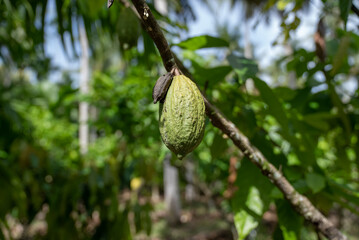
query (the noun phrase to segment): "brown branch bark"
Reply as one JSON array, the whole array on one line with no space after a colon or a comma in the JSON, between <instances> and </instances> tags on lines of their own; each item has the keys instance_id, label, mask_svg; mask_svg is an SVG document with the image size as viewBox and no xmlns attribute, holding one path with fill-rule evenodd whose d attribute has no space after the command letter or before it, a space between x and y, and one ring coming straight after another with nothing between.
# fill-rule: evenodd
<instances>
[{"instance_id":1,"label":"brown branch bark","mask_svg":"<svg viewBox=\"0 0 359 240\"><path fill-rule=\"evenodd\" d=\"M308 221L312 223L323 235L332 240L342 240L347 239L319 210L315 208L308 198L298 193L278 169L267 160L262 153L251 144L248 139L233 123L228 120L204 97L206 109L206 113L214 126L218 128L230 138L233 142L244 154L247 158L261 170L262 174L269 178L271 182L279 188L285 197L297 211L299 213ZM159 50L165 67L168 72L174 67L178 67L168 44L156 20L144 0L131 0L135 7L147 32L151 37Z\"/></svg>"},{"instance_id":2,"label":"brown branch bark","mask_svg":"<svg viewBox=\"0 0 359 240\"><path fill-rule=\"evenodd\" d=\"M160 28L150 9L144 1L132 1L141 19L146 32L148 33L153 40L156 46L160 53L165 68L169 73L175 65L175 61L169 46L166 39L163 34L162 30Z\"/></svg>"}]
</instances>

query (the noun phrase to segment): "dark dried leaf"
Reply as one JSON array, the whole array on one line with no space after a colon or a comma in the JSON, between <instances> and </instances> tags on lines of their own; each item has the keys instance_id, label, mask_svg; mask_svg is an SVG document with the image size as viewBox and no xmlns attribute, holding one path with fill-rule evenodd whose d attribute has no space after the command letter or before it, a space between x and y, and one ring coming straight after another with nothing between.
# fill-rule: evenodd
<instances>
[{"instance_id":1,"label":"dark dried leaf","mask_svg":"<svg viewBox=\"0 0 359 240\"><path fill-rule=\"evenodd\" d=\"M158 101L163 102L165 98L166 94L171 83L173 78L173 74L170 72L168 72L160 77L157 81L153 89L152 96L154 101L153 102L153 103L157 103Z\"/></svg>"}]
</instances>

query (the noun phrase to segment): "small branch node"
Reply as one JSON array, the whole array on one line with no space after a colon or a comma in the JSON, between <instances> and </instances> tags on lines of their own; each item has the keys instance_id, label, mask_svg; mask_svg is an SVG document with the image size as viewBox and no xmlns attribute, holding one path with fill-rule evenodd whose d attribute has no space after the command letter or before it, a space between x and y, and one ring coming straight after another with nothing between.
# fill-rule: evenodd
<instances>
[{"instance_id":1,"label":"small branch node","mask_svg":"<svg viewBox=\"0 0 359 240\"><path fill-rule=\"evenodd\" d=\"M149 11L148 7L145 7L144 10L143 17L144 15L143 19L146 20L147 20L149 16L149 12L147 11Z\"/></svg>"}]
</instances>

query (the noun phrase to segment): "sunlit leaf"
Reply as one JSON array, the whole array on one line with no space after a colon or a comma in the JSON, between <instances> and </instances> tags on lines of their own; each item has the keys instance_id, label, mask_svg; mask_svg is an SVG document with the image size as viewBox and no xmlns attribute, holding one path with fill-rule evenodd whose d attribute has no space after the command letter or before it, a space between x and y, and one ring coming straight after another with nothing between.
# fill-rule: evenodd
<instances>
[{"instance_id":1,"label":"sunlit leaf","mask_svg":"<svg viewBox=\"0 0 359 240\"><path fill-rule=\"evenodd\" d=\"M234 218L234 222L238 235L238 239L241 240L246 238L250 232L258 226L258 221L256 220L244 210L242 210L240 211L235 213Z\"/></svg>"},{"instance_id":2,"label":"sunlit leaf","mask_svg":"<svg viewBox=\"0 0 359 240\"><path fill-rule=\"evenodd\" d=\"M282 234L284 240L295 240L300 239L300 235L301 219L289 203L288 201L284 200L277 200L276 203L277 208L278 220Z\"/></svg>"},{"instance_id":3,"label":"sunlit leaf","mask_svg":"<svg viewBox=\"0 0 359 240\"><path fill-rule=\"evenodd\" d=\"M175 45L185 49L191 50L195 50L204 48L223 47L227 47L230 45L227 41L220 38L214 37L207 35L201 35L203 36L198 36L190 38L179 43Z\"/></svg>"},{"instance_id":4,"label":"sunlit leaf","mask_svg":"<svg viewBox=\"0 0 359 240\"><path fill-rule=\"evenodd\" d=\"M245 159L240 168L238 172L236 184L238 186L239 190L235 192L233 199L231 200L234 212L235 212L235 225L241 240L243 239L255 228L256 228L264 212L268 208L270 200L270 194L273 188L268 180L257 170L255 166L246 159Z\"/></svg>"},{"instance_id":5,"label":"sunlit leaf","mask_svg":"<svg viewBox=\"0 0 359 240\"><path fill-rule=\"evenodd\" d=\"M261 199L260 193L257 187L251 186L253 187L250 187L246 203L246 206L251 210L260 216L261 214L262 216L263 212L264 207L263 202Z\"/></svg>"},{"instance_id":6,"label":"sunlit leaf","mask_svg":"<svg viewBox=\"0 0 359 240\"><path fill-rule=\"evenodd\" d=\"M277 3L277 8L279 11L283 11L290 2L289 0L279 0Z\"/></svg>"}]
</instances>

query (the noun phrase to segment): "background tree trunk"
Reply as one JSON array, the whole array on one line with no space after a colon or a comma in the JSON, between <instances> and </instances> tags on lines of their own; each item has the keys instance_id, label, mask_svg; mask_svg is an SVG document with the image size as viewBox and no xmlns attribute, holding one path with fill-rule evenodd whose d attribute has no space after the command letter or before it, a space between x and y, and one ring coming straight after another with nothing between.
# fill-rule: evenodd
<instances>
[{"instance_id":1,"label":"background tree trunk","mask_svg":"<svg viewBox=\"0 0 359 240\"><path fill-rule=\"evenodd\" d=\"M87 36L85 28L83 23L81 21L79 28L79 35L81 48L80 71L80 94L83 95L88 94L89 90L89 54L88 49L89 49ZM88 124L89 112L89 106L87 102L81 101L79 105L79 134L80 154L86 154L88 150L89 136L89 128Z\"/></svg>"},{"instance_id":2,"label":"background tree trunk","mask_svg":"<svg viewBox=\"0 0 359 240\"><path fill-rule=\"evenodd\" d=\"M167 154L164 160L164 192L166 208L168 213L168 219L170 223L175 224L180 223L181 204L179 186L178 168L171 166L170 161L171 157L171 153L170 153L168 154Z\"/></svg>"},{"instance_id":3,"label":"background tree trunk","mask_svg":"<svg viewBox=\"0 0 359 240\"><path fill-rule=\"evenodd\" d=\"M248 22L246 22L245 25L245 44L244 53L244 57L249 59L253 59L253 52L252 45L250 39L250 27ZM252 94L255 90L255 87L253 79L249 78L251 79L247 79L245 83L246 88L247 92Z\"/></svg>"},{"instance_id":4,"label":"background tree trunk","mask_svg":"<svg viewBox=\"0 0 359 240\"><path fill-rule=\"evenodd\" d=\"M193 185L194 179L194 171L195 167L193 161L188 157L186 162L185 163L185 176L187 184L186 183L185 194L185 200L188 202L192 202L196 197L196 193L194 183Z\"/></svg>"},{"instance_id":5,"label":"background tree trunk","mask_svg":"<svg viewBox=\"0 0 359 240\"><path fill-rule=\"evenodd\" d=\"M294 71L290 71L288 75L288 87L292 89L296 89L297 88L297 84L296 73ZM291 43L286 43L285 46L285 51L288 56L293 54L293 47L289 44Z\"/></svg>"}]
</instances>

